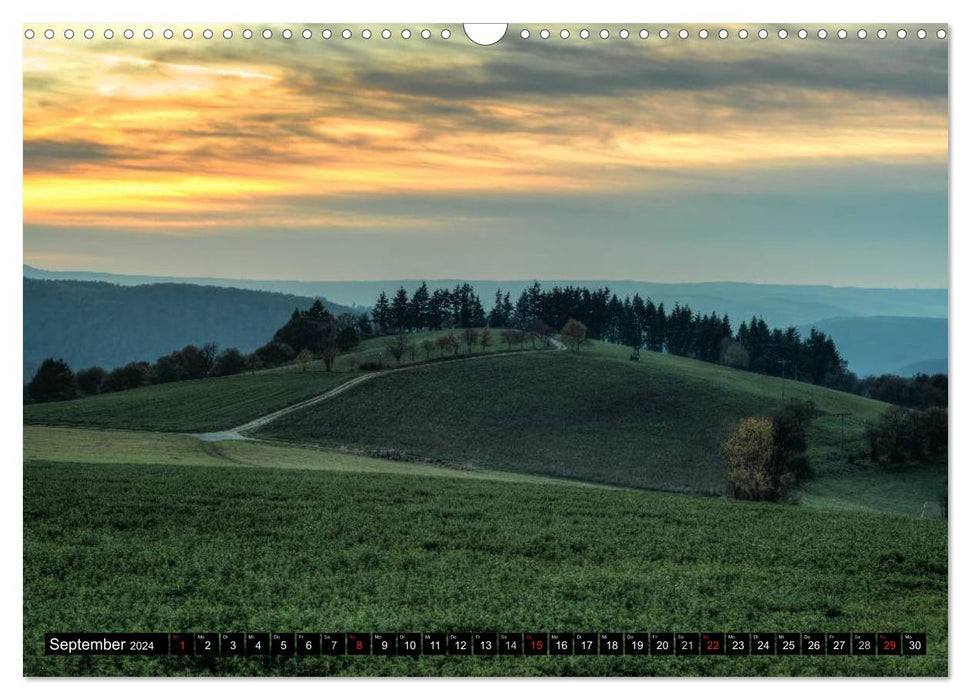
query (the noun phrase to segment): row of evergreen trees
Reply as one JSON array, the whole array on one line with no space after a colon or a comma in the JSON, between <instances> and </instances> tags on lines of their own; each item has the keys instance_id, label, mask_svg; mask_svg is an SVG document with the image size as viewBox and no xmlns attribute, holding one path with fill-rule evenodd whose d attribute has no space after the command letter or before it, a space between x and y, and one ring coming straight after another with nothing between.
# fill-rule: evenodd
<instances>
[{"instance_id":1,"label":"row of evergreen trees","mask_svg":"<svg viewBox=\"0 0 971 700\"><path fill-rule=\"evenodd\" d=\"M554 286L544 291L538 282L525 289L514 304L509 293L497 290L492 308L487 313L472 286L466 283L453 288L430 291L425 281L410 295L402 286L390 300L382 291L374 305L372 316L376 332L383 334L412 331L478 327L513 328L542 334L563 327L571 318L583 322L589 338L627 345L636 351L643 349L729 365L760 373L777 375L852 391L857 380L847 369L831 338L814 329L805 339L793 328L771 328L760 318L754 317L734 330L728 317L715 314L699 314L686 305L677 304L670 310L638 295L621 299L607 288L590 289L579 286Z\"/></svg>"},{"instance_id":2,"label":"row of evergreen trees","mask_svg":"<svg viewBox=\"0 0 971 700\"><path fill-rule=\"evenodd\" d=\"M379 295L371 312L376 332L380 335L401 331L434 330L449 328L475 328L489 325L500 328L486 313L479 298L468 283L457 285L453 290L439 289L430 292L425 281L410 296L402 286L390 301L383 291Z\"/></svg>"}]
</instances>

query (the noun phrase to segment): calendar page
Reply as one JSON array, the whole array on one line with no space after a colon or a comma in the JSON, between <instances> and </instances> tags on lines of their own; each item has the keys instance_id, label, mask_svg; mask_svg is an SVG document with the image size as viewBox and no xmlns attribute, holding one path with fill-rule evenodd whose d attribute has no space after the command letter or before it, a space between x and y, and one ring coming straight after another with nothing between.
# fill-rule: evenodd
<instances>
[{"instance_id":1,"label":"calendar page","mask_svg":"<svg viewBox=\"0 0 971 700\"><path fill-rule=\"evenodd\" d=\"M23 674L31 676L948 676L948 26L944 24L213 24L37 23L23 25Z\"/></svg>"}]
</instances>

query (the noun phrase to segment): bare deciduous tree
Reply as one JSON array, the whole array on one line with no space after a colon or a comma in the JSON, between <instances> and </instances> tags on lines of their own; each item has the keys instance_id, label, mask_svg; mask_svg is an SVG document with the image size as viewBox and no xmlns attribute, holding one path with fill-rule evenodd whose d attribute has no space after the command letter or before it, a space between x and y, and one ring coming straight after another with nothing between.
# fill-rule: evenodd
<instances>
[{"instance_id":1,"label":"bare deciduous tree","mask_svg":"<svg viewBox=\"0 0 971 700\"><path fill-rule=\"evenodd\" d=\"M492 339L491 330L486 326L481 333L479 338L479 342L482 348L483 353L487 352L487 348L492 345Z\"/></svg>"},{"instance_id":2,"label":"bare deciduous tree","mask_svg":"<svg viewBox=\"0 0 971 700\"><path fill-rule=\"evenodd\" d=\"M586 326L580 321L570 318L560 331L561 341L576 352L579 352L581 345L585 342L587 330Z\"/></svg>"},{"instance_id":3,"label":"bare deciduous tree","mask_svg":"<svg viewBox=\"0 0 971 700\"><path fill-rule=\"evenodd\" d=\"M473 345L478 341L478 332L473 328L465 328L462 333L462 341L466 344L468 353L471 354Z\"/></svg>"}]
</instances>

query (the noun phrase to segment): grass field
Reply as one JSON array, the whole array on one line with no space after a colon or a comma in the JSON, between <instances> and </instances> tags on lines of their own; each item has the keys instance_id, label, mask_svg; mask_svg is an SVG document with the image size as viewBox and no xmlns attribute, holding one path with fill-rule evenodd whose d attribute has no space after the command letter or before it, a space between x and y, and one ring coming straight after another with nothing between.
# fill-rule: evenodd
<instances>
[{"instance_id":1,"label":"grass field","mask_svg":"<svg viewBox=\"0 0 971 700\"><path fill-rule=\"evenodd\" d=\"M150 386L131 390L94 396L73 401L24 405L24 424L72 425L124 429L190 432L214 431L235 427L262 415L321 393L353 377L347 372L299 371L269 371L257 373L205 379Z\"/></svg>"},{"instance_id":2,"label":"grass field","mask_svg":"<svg viewBox=\"0 0 971 700\"><path fill-rule=\"evenodd\" d=\"M335 399L289 415L259 430L259 436L358 448L396 448L417 456L488 468L507 469L625 486L718 494L724 489L719 444L743 416L771 413L788 396L811 391L803 384L653 353L644 353L639 364L620 358L624 349L597 343L585 353L552 352L498 357L471 363L441 363L380 377ZM828 414L845 411L859 424L878 415L886 406L860 397L814 388L811 394L823 415L815 420L809 431L811 460L822 471L839 462L839 423ZM860 437L851 425L847 444Z\"/></svg>"},{"instance_id":3,"label":"grass field","mask_svg":"<svg viewBox=\"0 0 971 700\"><path fill-rule=\"evenodd\" d=\"M654 493L397 474L210 466L48 463L31 461L24 468L24 670L27 675L180 674L529 675L943 675L947 673L947 523ZM569 631L813 631L903 630L928 632L928 657L783 657L707 658L634 657L350 659L214 659L95 657L61 658L42 655L43 633L56 630L237 631L318 631L324 629L354 631L562 630Z\"/></svg>"},{"instance_id":4,"label":"grass field","mask_svg":"<svg viewBox=\"0 0 971 700\"><path fill-rule=\"evenodd\" d=\"M214 442L202 441L192 436L169 433L39 426L24 426L24 464L45 463L124 465L134 467L149 465L245 467L352 472L374 474L391 474L499 481L527 484L556 484L582 488L610 488L605 486L506 471L457 469L431 464L387 460L330 450L245 440Z\"/></svg>"},{"instance_id":5,"label":"grass field","mask_svg":"<svg viewBox=\"0 0 971 700\"><path fill-rule=\"evenodd\" d=\"M260 416L324 392L361 373L354 370L364 362L381 362L386 370L426 362L426 356L419 346L424 339L434 340L447 332L408 333L407 341L417 349L413 359L409 352L397 364L386 347L392 338L384 337L365 340L355 351L338 357L333 372L326 372L322 361L311 362L305 368L298 364L247 374L157 385L63 402L24 405L25 424L70 425L108 428L184 432L207 432L233 428ZM476 344L471 354L476 356L509 351L497 332L493 332L493 344L484 349ZM463 344L455 355L441 357L437 347L431 354L432 361L469 357L468 348Z\"/></svg>"},{"instance_id":6,"label":"grass field","mask_svg":"<svg viewBox=\"0 0 971 700\"><path fill-rule=\"evenodd\" d=\"M566 352L523 353L468 362L436 362L372 379L324 403L282 417L262 430L274 440L206 442L178 433L226 429L332 388L355 374L291 369L160 386L63 403L24 407L24 673L30 675L941 675L947 674L947 524L933 508L947 483L945 464L893 470L851 466L846 458L884 405L846 394L651 352L632 364L625 349L593 342L580 356ZM750 657L742 658L624 657L472 658L194 658L50 657L41 652L44 631L116 631L927 631L928 657ZM800 506L774 506L610 486L716 493L722 489L718 443L739 416L769 412L791 395L813 399L822 413L810 426L810 457L820 476L803 487ZM407 461L364 457L374 449L404 452ZM838 412L849 412L842 453ZM376 340L360 353L382 352Z\"/></svg>"},{"instance_id":7,"label":"grass field","mask_svg":"<svg viewBox=\"0 0 971 700\"><path fill-rule=\"evenodd\" d=\"M882 466L878 467L849 467L841 472L834 470L805 484L800 491L800 502L808 506L848 511L880 512L918 518L947 518L940 498L948 492L947 464L942 463L914 465L899 467Z\"/></svg>"}]
</instances>

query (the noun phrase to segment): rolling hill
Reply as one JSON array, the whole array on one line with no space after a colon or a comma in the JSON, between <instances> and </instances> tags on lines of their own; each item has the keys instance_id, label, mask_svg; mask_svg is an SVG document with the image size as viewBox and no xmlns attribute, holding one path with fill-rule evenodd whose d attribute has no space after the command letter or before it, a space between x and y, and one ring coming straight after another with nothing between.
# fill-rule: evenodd
<instances>
[{"instance_id":1,"label":"rolling hill","mask_svg":"<svg viewBox=\"0 0 971 700\"><path fill-rule=\"evenodd\" d=\"M736 422L744 416L771 413L787 396L813 399L822 414L810 426L811 457L819 471L844 462L839 453L840 423L835 414L849 412L845 451L862 451L862 431L867 421L875 419L886 405L868 399L795 382L657 353L642 353L641 363L630 363L626 348L593 342L582 354L550 351L461 362L435 363L381 376L330 401L290 414L258 430L259 437L370 451L398 450L406 457L444 461L465 468L502 469L623 486L712 494L724 491L719 446Z\"/></svg>"},{"instance_id":2,"label":"rolling hill","mask_svg":"<svg viewBox=\"0 0 971 700\"><path fill-rule=\"evenodd\" d=\"M212 341L223 347L233 347L248 352L268 341L296 307L307 308L312 298L267 292L187 284L159 284L124 286L102 282L40 280L25 278L23 282L24 300L23 348L24 352L23 380L28 380L45 357L63 357L74 370L94 365L109 369L137 360L151 360L189 344L199 345ZM325 301L325 305L335 314L351 309Z\"/></svg>"}]
</instances>

